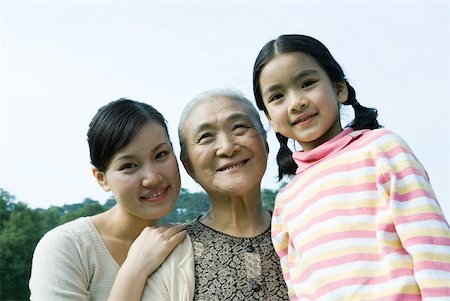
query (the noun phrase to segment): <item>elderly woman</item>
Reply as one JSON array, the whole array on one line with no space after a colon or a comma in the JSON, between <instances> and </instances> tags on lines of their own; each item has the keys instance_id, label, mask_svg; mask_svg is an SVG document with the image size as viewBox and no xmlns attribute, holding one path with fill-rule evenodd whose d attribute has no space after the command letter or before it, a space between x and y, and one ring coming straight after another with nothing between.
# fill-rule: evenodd
<instances>
[{"instance_id":1,"label":"elderly woman","mask_svg":"<svg viewBox=\"0 0 450 301\"><path fill-rule=\"evenodd\" d=\"M233 90L209 90L199 95L186 106L182 114L178 130L181 149L181 160L189 175L207 192L211 202L210 210L192 222L187 229L194 248L195 276L194 300L288 300L287 290L283 278L278 258L272 245L270 232L271 212L263 208L261 198L261 181L266 168L268 149L265 132L256 109L241 93Z\"/></svg>"},{"instance_id":2,"label":"elderly woman","mask_svg":"<svg viewBox=\"0 0 450 301\"><path fill-rule=\"evenodd\" d=\"M288 292L282 275L279 259L272 246L270 229L271 213L262 207L260 187L262 178L266 168L268 150L266 135L256 110L250 101L237 91L231 90L209 90L196 97L184 108L178 129L181 148L181 160L190 176L205 189L211 201L210 210L187 226L189 236L150 277L144 273L122 274L122 287L126 284L134 288L133 283L147 279L144 291L140 288L135 295L142 296L141 300L169 300L178 301L182 296L184 300L211 301L288 300ZM155 246L148 243L147 248L151 249Z\"/></svg>"}]
</instances>

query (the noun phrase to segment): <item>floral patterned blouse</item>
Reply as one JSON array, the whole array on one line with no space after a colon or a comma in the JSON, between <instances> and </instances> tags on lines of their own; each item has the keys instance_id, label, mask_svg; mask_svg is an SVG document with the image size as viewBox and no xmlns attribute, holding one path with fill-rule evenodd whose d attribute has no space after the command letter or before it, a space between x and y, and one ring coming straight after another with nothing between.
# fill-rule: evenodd
<instances>
[{"instance_id":1,"label":"floral patterned blouse","mask_svg":"<svg viewBox=\"0 0 450 301\"><path fill-rule=\"evenodd\" d=\"M289 300L286 286L282 274L279 259L274 250L271 239L270 227L263 233L255 237L234 237L217 231L199 222L197 217L187 228L194 247L195 273L195 286L194 301L222 301L233 300L237 301L266 300L274 301L281 300Z\"/></svg>"}]
</instances>

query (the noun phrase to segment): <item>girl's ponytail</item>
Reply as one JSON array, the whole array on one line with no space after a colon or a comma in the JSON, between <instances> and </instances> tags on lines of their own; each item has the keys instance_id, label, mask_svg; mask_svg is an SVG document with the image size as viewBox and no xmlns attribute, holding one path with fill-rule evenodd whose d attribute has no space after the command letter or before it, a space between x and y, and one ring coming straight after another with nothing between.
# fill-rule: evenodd
<instances>
[{"instance_id":1,"label":"girl's ponytail","mask_svg":"<svg viewBox=\"0 0 450 301\"><path fill-rule=\"evenodd\" d=\"M378 114L376 109L372 108L368 108L363 106L357 101L356 97L356 93L353 87L345 80L348 90L348 98L344 105L351 105L354 110L355 116L352 122L351 122L346 126L355 129L353 130L370 129L376 129L382 127L378 122L377 118Z\"/></svg>"},{"instance_id":2,"label":"girl's ponytail","mask_svg":"<svg viewBox=\"0 0 450 301\"><path fill-rule=\"evenodd\" d=\"M292 152L287 144L288 138L276 132L276 136L280 144L280 148L278 152L276 157L278 166L278 180L280 181L284 175L295 175L296 169L297 169L297 165L292 157Z\"/></svg>"}]
</instances>

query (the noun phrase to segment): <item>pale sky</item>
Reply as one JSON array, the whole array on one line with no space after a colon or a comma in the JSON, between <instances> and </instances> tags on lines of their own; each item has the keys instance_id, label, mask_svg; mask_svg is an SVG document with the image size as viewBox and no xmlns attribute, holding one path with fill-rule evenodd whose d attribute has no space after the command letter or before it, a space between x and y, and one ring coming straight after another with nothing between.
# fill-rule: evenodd
<instances>
[{"instance_id":1,"label":"pale sky","mask_svg":"<svg viewBox=\"0 0 450 301\"><path fill-rule=\"evenodd\" d=\"M103 203L110 195L102 191L91 174L86 136L88 124L100 106L121 97L147 102L156 107L168 120L172 140L177 154L179 150L176 129L183 106L198 93L210 88L231 87L239 89L253 101L252 86L252 69L257 53L265 43L281 34L298 33L314 36L324 43L342 66L361 103L379 109L379 121L388 129L397 133L406 140L428 172L437 197L448 219L450 215L450 7L449 1L175 1L0 1L0 187L33 208L78 203L88 197ZM277 189L275 155L279 147L266 120L261 116L268 129L271 149L267 174L263 181L263 187ZM201 188L187 176L180 163L182 186L193 192Z\"/></svg>"}]
</instances>

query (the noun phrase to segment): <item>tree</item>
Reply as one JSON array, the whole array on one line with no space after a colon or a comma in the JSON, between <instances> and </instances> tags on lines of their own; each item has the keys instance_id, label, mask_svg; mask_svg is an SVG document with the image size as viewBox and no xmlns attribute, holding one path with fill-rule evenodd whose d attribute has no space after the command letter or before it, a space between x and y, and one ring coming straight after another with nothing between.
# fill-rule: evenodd
<instances>
[{"instance_id":1,"label":"tree","mask_svg":"<svg viewBox=\"0 0 450 301\"><path fill-rule=\"evenodd\" d=\"M0 234L0 276L1 294L2 300L25 300L29 299L28 281L31 273L31 262L34 249L37 243L43 234L43 229L40 225L41 214L32 210L25 204L20 202L13 205L13 211L10 212L9 219L4 222L4 227Z\"/></svg>"},{"instance_id":2,"label":"tree","mask_svg":"<svg viewBox=\"0 0 450 301\"><path fill-rule=\"evenodd\" d=\"M0 188L0 231L2 231L4 226L4 222L9 219L9 216L12 211L14 206L13 202L15 198L6 191Z\"/></svg>"},{"instance_id":3,"label":"tree","mask_svg":"<svg viewBox=\"0 0 450 301\"><path fill-rule=\"evenodd\" d=\"M261 195L263 206L267 209L273 211L275 198L278 191L276 191L268 189L264 189L261 191Z\"/></svg>"},{"instance_id":4,"label":"tree","mask_svg":"<svg viewBox=\"0 0 450 301\"><path fill-rule=\"evenodd\" d=\"M91 198L87 198L83 201L82 206L81 206L76 210L75 211L66 213L60 222L65 223L71 221L79 217L90 216L95 215L103 212L107 209L102 205L98 203L100 202L90 199Z\"/></svg>"}]
</instances>

